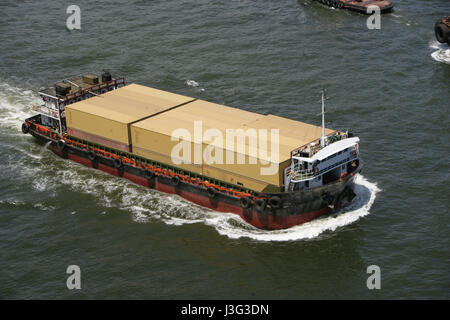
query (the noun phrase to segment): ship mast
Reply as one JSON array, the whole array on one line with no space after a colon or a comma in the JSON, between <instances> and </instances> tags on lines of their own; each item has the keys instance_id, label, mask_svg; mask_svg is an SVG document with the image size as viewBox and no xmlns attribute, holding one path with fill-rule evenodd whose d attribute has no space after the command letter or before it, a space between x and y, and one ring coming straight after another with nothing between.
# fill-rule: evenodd
<instances>
[{"instance_id":1,"label":"ship mast","mask_svg":"<svg viewBox=\"0 0 450 320\"><path fill-rule=\"evenodd\" d=\"M322 129L321 146L322 148L325 147L325 89L323 89L321 90L322 94Z\"/></svg>"}]
</instances>

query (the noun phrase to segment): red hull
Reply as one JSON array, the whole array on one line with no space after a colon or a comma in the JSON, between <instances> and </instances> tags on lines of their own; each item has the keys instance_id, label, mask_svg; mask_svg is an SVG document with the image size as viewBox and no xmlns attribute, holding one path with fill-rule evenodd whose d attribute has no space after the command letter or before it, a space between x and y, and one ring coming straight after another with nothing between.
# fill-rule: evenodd
<instances>
[{"instance_id":1,"label":"red hull","mask_svg":"<svg viewBox=\"0 0 450 320\"><path fill-rule=\"evenodd\" d=\"M258 228L271 230L278 229L285 229L308 222L315 219L324 214L330 213L333 210L328 207L298 215L282 216L264 216L264 218L256 212L252 211L251 215L244 213L244 209L239 206L234 206L228 203L220 201L215 201L207 196L204 196L183 190L177 189L176 187L161 183L157 181L151 182L147 179L127 172L122 172L119 170L103 164L99 163L95 168L109 174L127 179L137 184L169 194L176 194L191 202L211 209L216 211L237 214L246 222ZM78 156L74 154L68 153L66 158L92 168L94 168L93 163L88 159ZM66 157L58 149L51 147L52 151L62 157Z\"/></svg>"}]
</instances>

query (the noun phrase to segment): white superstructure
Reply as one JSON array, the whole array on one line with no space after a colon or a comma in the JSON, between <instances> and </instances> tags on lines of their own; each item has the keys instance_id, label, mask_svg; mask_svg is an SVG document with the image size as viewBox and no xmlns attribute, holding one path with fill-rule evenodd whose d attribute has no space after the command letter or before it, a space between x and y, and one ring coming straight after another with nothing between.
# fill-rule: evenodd
<instances>
[{"instance_id":1,"label":"white superstructure","mask_svg":"<svg viewBox=\"0 0 450 320\"><path fill-rule=\"evenodd\" d=\"M338 131L326 136L325 131L324 107L325 95L324 90L322 90L322 137L318 140L314 141L291 152L291 165L285 169L284 175L285 179L285 191L294 191L303 189L314 188L340 179L349 174L358 167L359 157L359 137L353 137L347 132L342 132Z\"/></svg>"}]
</instances>

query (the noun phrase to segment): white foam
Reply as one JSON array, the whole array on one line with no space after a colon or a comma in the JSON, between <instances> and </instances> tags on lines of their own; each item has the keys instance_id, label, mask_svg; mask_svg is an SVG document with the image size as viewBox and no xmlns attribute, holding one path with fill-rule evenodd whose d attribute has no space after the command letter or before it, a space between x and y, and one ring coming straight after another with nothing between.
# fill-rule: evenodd
<instances>
[{"instance_id":1,"label":"white foam","mask_svg":"<svg viewBox=\"0 0 450 320\"><path fill-rule=\"evenodd\" d=\"M436 39L434 39L429 42L429 48L432 49L436 50L439 49L444 49L442 50L448 49L448 45L447 44L438 42Z\"/></svg>"},{"instance_id":2,"label":"white foam","mask_svg":"<svg viewBox=\"0 0 450 320\"><path fill-rule=\"evenodd\" d=\"M450 49L445 49L447 50L441 49L437 50L430 54L435 61L443 63L450 64Z\"/></svg>"},{"instance_id":3,"label":"white foam","mask_svg":"<svg viewBox=\"0 0 450 320\"><path fill-rule=\"evenodd\" d=\"M409 18L409 17L398 14L392 13L390 13L389 16L395 18L391 20L394 21L392 22L399 24L403 24L407 26L416 25L418 24Z\"/></svg>"},{"instance_id":4,"label":"white foam","mask_svg":"<svg viewBox=\"0 0 450 320\"><path fill-rule=\"evenodd\" d=\"M16 206L23 205L25 205L25 202L21 200L16 200L12 199L14 200L0 200L0 204L4 204Z\"/></svg>"},{"instance_id":5,"label":"white foam","mask_svg":"<svg viewBox=\"0 0 450 320\"><path fill-rule=\"evenodd\" d=\"M39 154L34 154L16 145L0 143L2 145L21 153L26 156L27 159L32 159L40 161L42 159L42 155L45 150L45 148L44 148L41 150L40 150ZM20 166L19 164L18 166ZM22 135L23 137L23 134Z\"/></svg>"},{"instance_id":6,"label":"white foam","mask_svg":"<svg viewBox=\"0 0 450 320\"><path fill-rule=\"evenodd\" d=\"M334 215L317 219L305 224L282 230L268 231L261 230L247 224L235 215L219 216L213 218L206 222L206 224L213 226L219 233L233 239L242 238L248 238L260 241L291 241L314 238L326 231L334 231L339 228L345 226L354 222L370 213L370 209L375 200L377 192L381 191L376 184L370 182L360 175L355 178L355 190L356 196L351 205Z\"/></svg>"},{"instance_id":7,"label":"white foam","mask_svg":"<svg viewBox=\"0 0 450 320\"><path fill-rule=\"evenodd\" d=\"M51 211L55 210L55 207L50 205L51 206L46 205L42 203L37 203L33 205L34 207L43 211Z\"/></svg>"},{"instance_id":8,"label":"white foam","mask_svg":"<svg viewBox=\"0 0 450 320\"><path fill-rule=\"evenodd\" d=\"M54 188L54 184L53 184L49 182L49 178L44 176L42 176L37 179L34 180L32 184L33 188L37 191L43 192L45 191L49 191Z\"/></svg>"},{"instance_id":9,"label":"white foam","mask_svg":"<svg viewBox=\"0 0 450 320\"><path fill-rule=\"evenodd\" d=\"M199 83L194 80L186 80L185 83L186 85L197 88L199 87ZM206 90L203 88L199 88L199 92L200 91L202 92Z\"/></svg>"},{"instance_id":10,"label":"white foam","mask_svg":"<svg viewBox=\"0 0 450 320\"><path fill-rule=\"evenodd\" d=\"M0 83L0 113L2 120L0 124L0 128L4 128L13 133L20 131L20 126L23 120L34 115L30 107L34 104L40 104L42 101L37 94L29 90L24 90L24 89L12 86L6 83Z\"/></svg>"},{"instance_id":11,"label":"white foam","mask_svg":"<svg viewBox=\"0 0 450 320\"><path fill-rule=\"evenodd\" d=\"M194 87L198 87L199 86L198 82L197 82L194 80L186 80L185 83L186 85Z\"/></svg>"}]
</instances>

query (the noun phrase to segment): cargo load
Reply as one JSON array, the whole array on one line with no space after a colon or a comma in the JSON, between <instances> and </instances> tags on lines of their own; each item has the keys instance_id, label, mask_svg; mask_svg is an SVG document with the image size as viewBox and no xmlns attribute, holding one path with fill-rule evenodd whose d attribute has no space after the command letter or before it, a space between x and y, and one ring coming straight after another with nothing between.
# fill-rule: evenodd
<instances>
[{"instance_id":1,"label":"cargo load","mask_svg":"<svg viewBox=\"0 0 450 320\"><path fill-rule=\"evenodd\" d=\"M203 131L210 129L215 129L223 132L227 129L237 128L246 122L251 121L264 116L258 114L221 105L200 100L196 100L181 107L157 115L154 120L147 119L134 123L131 127L131 138L134 144L133 153L152 159L180 167L184 169L203 174L203 152L205 147L201 139L194 142L194 127L195 121L202 121L201 138L203 137ZM191 152L187 159L183 159L172 154L176 146L184 141ZM179 139L181 141L174 140L172 137L176 130L185 130L192 138ZM195 159L196 155L200 155L200 159ZM190 163L179 163L184 160Z\"/></svg>"},{"instance_id":2,"label":"cargo load","mask_svg":"<svg viewBox=\"0 0 450 320\"><path fill-rule=\"evenodd\" d=\"M321 134L321 127L308 124L271 115L263 115L221 105L201 100L197 100L177 108L144 120L139 121L131 125L131 139L133 143L133 153L148 158L163 162L230 183L258 191L279 191L284 181L284 170L290 163L292 150L319 138ZM184 151L188 149L188 156L177 150L177 146ZM271 141L272 134L277 134L276 141ZM326 128L326 135L333 131ZM185 130L184 137L178 136L184 132L179 129ZM260 129L266 133L260 135ZM208 159L209 154L212 159ZM207 138L212 135L211 139Z\"/></svg>"},{"instance_id":3,"label":"cargo load","mask_svg":"<svg viewBox=\"0 0 450 320\"><path fill-rule=\"evenodd\" d=\"M91 85L98 84L99 82L99 77L97 75L87 74L82 76L82 79L84 83L91 84Z\"/></svg>"},{"instance_id":4,"label":"cargo load","mask_svg":"<svg viewBox=\"0 0 450 320\"><path fill-rule=\"evenodd\" d=\"M130 125L135 122L155 115L159 113L189 102L196 99L135 84L132 84L113 91L66 106L66 118L67 130L70 135L117 149L129 152L131 152Z\"/></svg>"},{"instance_id":5,"label":"cargo load","mask_svg":"<svg viewBox=\"0 0 450 320\"><path fill-rule=\"evenodd\" d=\"M292 150L320 138L321 134L321 127L308 124L271 115L264 115L154 89L139 85L132 84L113 91L67 106L66 111L68 133L73 136L116 149L128 152L189 171L257 191L279 191L284 185L284 169L290 165ZM333 131L326 128L326 135Z\"/></svg>"}]
</instances>

